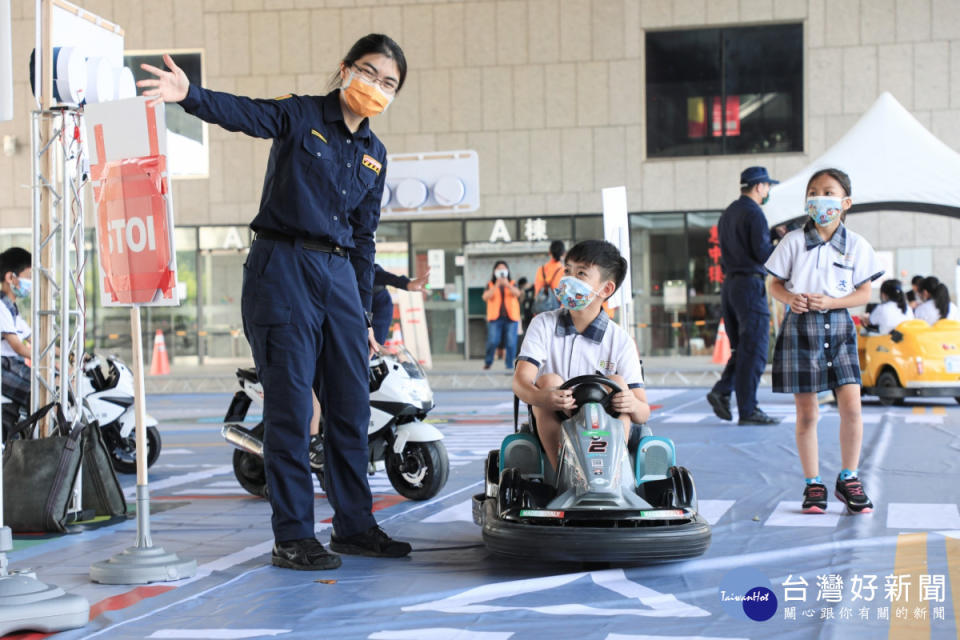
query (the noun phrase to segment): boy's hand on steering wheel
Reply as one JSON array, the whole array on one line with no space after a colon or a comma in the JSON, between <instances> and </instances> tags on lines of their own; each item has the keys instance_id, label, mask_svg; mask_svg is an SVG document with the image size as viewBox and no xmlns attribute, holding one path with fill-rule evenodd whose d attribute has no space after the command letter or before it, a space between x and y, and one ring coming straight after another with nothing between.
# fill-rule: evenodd
<instances>
[{"instance_id":1,"label":"boy's hand on steering wheel","mask_svg":"<svg viewBox=\"0 0 960 640\"><path fill-rule=\"evenodd\" d=\"M561 389L556 388L544 390L544 405L548 408L554 410L563 410L572 411L575 407L575 402L573 396L572 390L568 389Z\"/></svg>"},{"instance_id":2,"label":"boy's hand on steering wheel","mask_svg":"<svg viewBox=\"0 0 960 640\"><path fill-rule=\"evenodd\" d=\"M619 413L633 415L641 409L643 404L632 391L628 389L614 394L611 398L610 403L610 408Z\"/></svg>"}]
</instances>

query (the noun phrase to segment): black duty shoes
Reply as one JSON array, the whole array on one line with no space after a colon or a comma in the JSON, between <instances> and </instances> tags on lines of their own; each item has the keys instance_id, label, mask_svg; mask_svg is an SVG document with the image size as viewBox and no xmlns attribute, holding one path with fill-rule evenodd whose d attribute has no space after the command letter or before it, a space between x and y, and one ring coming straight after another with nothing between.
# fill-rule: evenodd
<instances>
[{"instance_id":1,"label":"black duty shoes","mask_svg":"<svg viewBox=\"0 0 960 640\"><path fill-rule=\"evenodd\" d=\"M741 417L739 420L739 425L744 426L769 426L779 424L780 421L768 415L759 408L756 408L754 412L748 417Z\"/></svg>"},{"instance_id":2,"label":"black duty shoes","mask_svg":"<svg viewBox=\"0 0 960 640\"><path fill-rule=\"evenodd\" d=\"M706 397L714 412L720 419L728 421L732 420L732 414L730 406L730 395L725 395L712 391L707 394Z\"/></svg>"},{"instance_id":3,"label":"black duty shoes","mask_svg":"<svg viewBox=\"0 0 960 640\"><path fill-rule=\"evenodd\" d=\"M873 504L865 493L862 483L857 477L852 477L842 481L838 475L836 486L835 496L843 502L851 513L870 513L873 509Z\"/></svg>"},{"instance_id":4,"label":"black duty shoes","mask_svg":"<svg viewBox=\"0 0 960 640\"><path fill-rule=\"evenodd\" d=\"M331 536L330 548L338 553L376 557L402 557L408 555L412 549L409 543L397 541L390 538L380 527L376 525L365 532L349 536L339 536L334 532Z\"/></svg>"},{"instance_id":5,"label":"black duty shoes","mask_svg":"<svg viewBox=\"0 0 960 640\"><path fill-rule=\"evenodd\" d=\"M339 556L329 553L317 539L313 538L304 539L282 542L276 542L272 552L272 564L278 567L296 570L309 571L335 569L341 566L341 560Z\"/></svg>"},{"instance_id":6,"label":"black duty shoes","mask_svg":"<svg viewBox=\"0 0 960 640\"><path fill-rule=\"evenodd\" d=\"M805 485L804 494L804 499L802 505L802 511L805 513L813 513L820 514L825 513L827 506L827 489L825 485L817 483Z\"/></svg>"}]
</instances>

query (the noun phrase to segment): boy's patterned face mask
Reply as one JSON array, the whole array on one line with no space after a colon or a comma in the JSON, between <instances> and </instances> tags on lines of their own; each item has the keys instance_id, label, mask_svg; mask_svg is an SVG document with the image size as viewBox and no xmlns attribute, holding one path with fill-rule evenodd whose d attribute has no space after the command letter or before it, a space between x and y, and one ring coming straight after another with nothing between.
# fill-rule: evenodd
<instances>
[{"instance_id":1,"label":"boy's patterned face mask","mask_svg":"<svg viewBox=\"0 0 960 640\"><path fill-rule=\"evenodd\" d=\"M817 224L821 226L826 226L830 224L840 216L843 210L842 205L842 198L827 196L816 196L807 199L807 213L812 220Z\"/></svg>"},{"instance_id":2,"label":"boy's patterned face mask","mask_svg":"<svg viewBox=\"0 0 960 640\"><path fill-rule=\"evenodd\" d=\"M597 293L591 289L587 283L573 276L566 276L560 280L554 292L562 307L577 311L585 309L590 304Z\"/></svg>"}]
</instances>

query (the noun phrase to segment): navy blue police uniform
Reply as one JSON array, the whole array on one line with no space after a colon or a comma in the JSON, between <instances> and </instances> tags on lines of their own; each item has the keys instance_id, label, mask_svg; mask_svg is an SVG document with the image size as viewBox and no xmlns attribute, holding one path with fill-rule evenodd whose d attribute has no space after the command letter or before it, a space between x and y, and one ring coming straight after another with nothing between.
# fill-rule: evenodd
<instances>
[{"instance_id":1,"label":"navy blue police uniform","mask_svg":"<svg viewBox=\"0 0 960 640\"><path fill-rule=\"evenodd\" d=\"M192 85L181 104L187 112L226 129L272 140L259 211L250 225L256 236L245 264L241 306L244 328L264 391L264 453L274 535L278 542L314 537L314 492L308 455L312 389L316 389L325 415L325 475L328 499L335 511L333 522L337 536L353 536L374 527L371 495L366 475L368 460L367 431L370 418L368 382L367 312L371 310L375 241L386 168L386 150L364 119L356 132L351 133L344 122L337 89L324 96L287 96L270 100L252 99L208 90Z\"/></svg>"},{"instance_id":2,"label":"navy blue police uniform","mask_svg":"<svg viewBox=\"0 0 960 640\"><path fill-rule=\"evenodd\" d=\"M752 416L757 406L757 388L767 362L769 337L769 311L766 298L764 265L773 250L766 218L760 206L745 194L730 204L719 220L718 231L724 280L722 290L722 310L725 329L731 343L731 354L720 379L713 388L713 392L728 396L735 390L740 419Z\"/></svg>"}]
</instances>

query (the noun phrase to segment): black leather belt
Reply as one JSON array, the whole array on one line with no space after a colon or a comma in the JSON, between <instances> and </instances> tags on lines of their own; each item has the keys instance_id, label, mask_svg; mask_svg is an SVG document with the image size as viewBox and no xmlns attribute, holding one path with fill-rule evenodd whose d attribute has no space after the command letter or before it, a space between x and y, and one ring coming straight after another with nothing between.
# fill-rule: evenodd
<instances>
[{"instance_id":1,"label":"black leather belt","mask_svg":"<svg viewBox=\"0 0 960 640\"><path fill-rule=\"evenodd\" d=\"M343 257L347 257L348 253L347 249L339 245L324 240L308 239L302 240L302 247L307 250L334 254ZM272 231L256 231L256 238L259 238L291 244L295 244L296 239L292 236Z\"/></svg>"}]
</instances>

